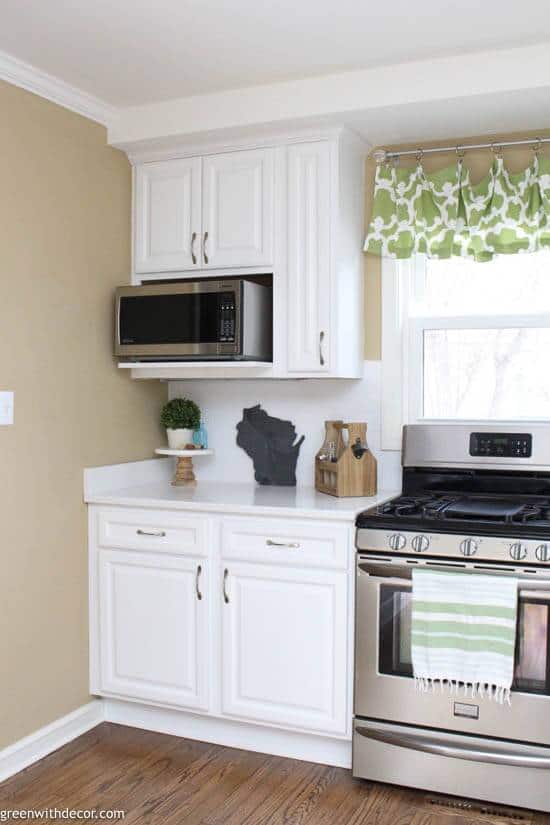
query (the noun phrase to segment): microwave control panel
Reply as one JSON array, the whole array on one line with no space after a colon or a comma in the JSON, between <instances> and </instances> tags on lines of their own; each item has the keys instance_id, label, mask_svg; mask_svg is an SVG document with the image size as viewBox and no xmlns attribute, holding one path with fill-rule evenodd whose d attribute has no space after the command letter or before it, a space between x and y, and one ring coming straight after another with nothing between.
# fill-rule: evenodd
<instances>
[{"instance_id":1,"label":"microwave control panel","mask_svg":"<svg viewBox=\"0 0 550 825\"><path fill-rule=\"evenodd\" d=\"M232 291L227 293L221 293L218 300L219 314L218 312L219 322L219 343L235 343L236 317L236 307L235 296Z\"/></svg>"}]
</instances>

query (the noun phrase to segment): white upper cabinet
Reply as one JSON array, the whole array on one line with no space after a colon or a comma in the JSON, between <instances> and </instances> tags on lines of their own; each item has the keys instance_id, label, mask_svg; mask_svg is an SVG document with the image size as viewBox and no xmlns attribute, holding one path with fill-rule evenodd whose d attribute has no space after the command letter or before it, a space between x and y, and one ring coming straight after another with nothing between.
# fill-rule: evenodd
<instances>
[{"instance_id":1,"label":"white upper cabinet","mask_svg":"<svg viewBox=\"0 0 550 825\"><path fill-rule=\"evenodd\" d=\"M273 149L259 149L208 156L147 163L136 166L135 181L134 268L138 274L265 266L273 263Z\"/></svg>"},{"instance_id":2,"label":"white upper cabinet","mask_svg":"<svg viewBox=\"0 0 550 825\"><path fill-rule=\"evenodd\" d=\"M273 149L261 149L208 156L203 159L203 239L203 267L214 268L228 268L270 265L273 261Z\"/></svg>"},{"instance_id":3,"label":"white upper cabinet","mask_svg":"<svg viewBox=\"0 0 550 825\"><path fill-rule=\"evenodd\" d=\"M171 379L224 377L321 378L360 378L363 372L364 262L364 171L367 146L356 136L344 128L306 135L274 138L270 147L265 144L223 152L206 145L201 157L160 161L142 152L131 160L136 164L134 283L165 278L168 270L178 279L203 275L271 274L273 286L273 362L252 376L248 365L217 366L195 364L135 365L132 376Z\"/></svg>"},{"instance_id":4,"label":"white upper cabinet","mask_svg":"<svg viewBox=\"0 0 550 825\"><path fill-rule=\"evenodd\" d=\"M331 244L330 240L331 218L330 144L326 140L292 146L288 149L288 208L287 212L288 230L288 372L327 373L331 371Z\"/></svg>"},{"instance_id":5,"label":"white upper cabinet","mask_svg":"<svg viewBox=\"0 0 550 825\"><path fill-rule=\"evenodd\" d=\"M137 273L172 271L197 268L200 263L201 203L201 158L188 158L143 164L135 169L135 183L134 268Z\"/></svg>"}]
</instances>

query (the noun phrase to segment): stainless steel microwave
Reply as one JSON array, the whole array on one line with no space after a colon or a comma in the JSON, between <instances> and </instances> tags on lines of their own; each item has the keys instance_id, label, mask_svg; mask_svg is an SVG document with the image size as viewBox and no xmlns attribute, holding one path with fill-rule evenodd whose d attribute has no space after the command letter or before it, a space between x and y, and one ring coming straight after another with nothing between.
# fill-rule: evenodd
<instances>
[{"instance_id":1,"label":"stainless steel microwave","mask_svg":"<svg viewBox=\"0 0 550 825\"><path fill-rule=\"evenodd\" d=\"M115 352L121 359L166 361L175 360L245 360L272 361L272 285L242 277L219 280L190 280L152 285L118 288L116 292Z\"/></svg>"}]
</instances>

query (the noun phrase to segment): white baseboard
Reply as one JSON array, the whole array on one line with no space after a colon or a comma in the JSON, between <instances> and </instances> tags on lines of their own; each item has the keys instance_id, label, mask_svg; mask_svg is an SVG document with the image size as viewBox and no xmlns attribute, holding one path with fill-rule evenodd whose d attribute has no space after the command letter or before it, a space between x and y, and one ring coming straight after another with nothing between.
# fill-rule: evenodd
<instances>
[{"instance_id":1,"label":"white baseboard","mask_svg":"<svg viewBox=\"0 0 550 825\"><path fill-rule=\"evenodd\" d=\"M44 757L96 726L104 720L104 709L102 700L94 700L0 751L0 782L15 774Z\"/></svg>"},{"instance_id":2,"label":"white baseboard","mask_svg":"<svg viewBox=\"0 0 550 825\"><path fill-rule=\"evenodd\" d=\"M271 728L260 725L229 720L111 699L94 699L94 700L0 751L0 782L21 771L104 721L108 721L137 728L273 755L347 768L351 767L351 741Z\"/></svg>"},{"instance_id":3,"label":"white baseboard","mask_svg":"<svg viewBox=\"0 0 550 825\"><path fill-rule=\"evenodd\" d=\"M352 741L276 729L254 724L222 719L214 717L194 715L190 713L144 705L138 703L104 699L104 720L115 723L221 745L322 764L347 768L351 767Z\"/></svg>"}]
</instances>

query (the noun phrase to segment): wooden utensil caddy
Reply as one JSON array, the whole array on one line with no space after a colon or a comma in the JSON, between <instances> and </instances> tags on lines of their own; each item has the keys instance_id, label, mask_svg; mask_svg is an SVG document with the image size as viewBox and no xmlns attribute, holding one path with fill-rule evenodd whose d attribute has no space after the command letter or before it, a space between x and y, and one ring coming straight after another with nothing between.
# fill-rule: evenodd
<instances>
[{"instance_id":1,"label":"wooden utensil caddy","mask_svg":"<svg viewBox=\"0 0 550 825\"><path fill-rule=\"evenodd\" d=\"M340 421L325 421L325 440L315 459L315 486L318 491L338 497L358 497L375 495L377 491L377 461L367 448L360 457L355 456L352 448L359 438L359 444L365 447L367 443L366 438L367 424L363 422L347 423ZM335 444L335 461L322 457L328 455L330 443ZM345 432L348 438L343 438Z\"/></svg>"}]
</instances>

